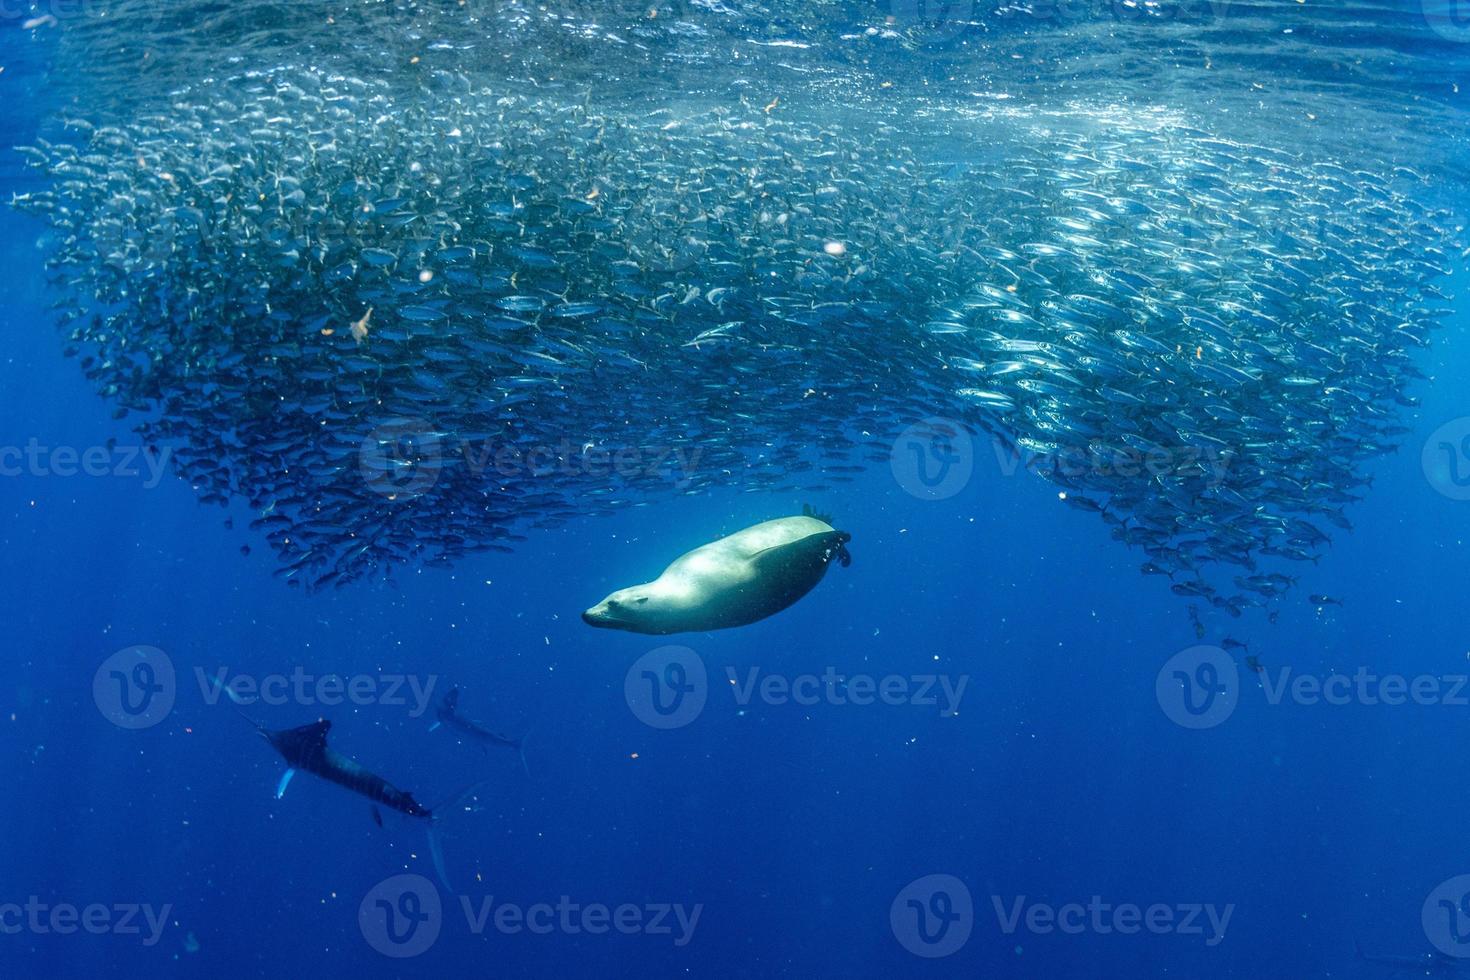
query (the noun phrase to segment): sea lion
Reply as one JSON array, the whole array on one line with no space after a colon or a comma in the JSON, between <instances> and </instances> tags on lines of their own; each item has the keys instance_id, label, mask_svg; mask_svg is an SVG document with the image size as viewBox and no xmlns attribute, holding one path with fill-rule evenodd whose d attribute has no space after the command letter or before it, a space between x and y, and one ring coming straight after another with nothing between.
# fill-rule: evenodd
<instances>
[{"instance_id":1,"label":"sea lion","mask_svg":"<svg viewBox=\"0 0 1470 980\"><path fill-rule=\"evenodd\" d=\"M845 567L851 560L845 545L851 538L808 509L807 514L763 522L688 552L670 564L656 580L616 591L583 614L584 621L593 626L649 634L664 634L732 628L762 620L790 606L818 585L834 557Z\"/></svg>"}]
</instances>

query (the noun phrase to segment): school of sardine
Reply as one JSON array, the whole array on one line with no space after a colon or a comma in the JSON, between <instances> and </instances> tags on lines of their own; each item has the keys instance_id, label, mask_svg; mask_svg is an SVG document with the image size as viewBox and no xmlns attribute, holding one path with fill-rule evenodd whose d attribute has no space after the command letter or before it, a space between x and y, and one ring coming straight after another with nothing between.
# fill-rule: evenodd
<instances>
[{"instance_id":1,"label":"school of sardine","mask_svg":"<svg viewBox=\"0 0 1470 980\"><path fill-rule=\"evenodd\" d=\"M1231 615L1272 602L1291 586L1290 563L1317 559L1366 489L1365 461L1398 446L1418 352L1450 308L1439 287L1456 256L1451 216L1424 204L1419 172L1354 170L1302 150L1238 141L1181 117L1084 111L846 112L824 100L740 98L659 106L615 100L586 85L517 86L446 71L408 97L383 80L297 66L199 80L172 93L165 108L103 123L79 117L22 152L47 183L11 203L51 225L42 242L68 352L147 441L174 447L177 466L207 504L246 500L290 584L318 588L514 545L532 528L717 487L811 499L889 460L895 434L923 418L949 419L1056 483L1068 505L1096 512L1177 593Z\"/></svg>"}]
</instances>

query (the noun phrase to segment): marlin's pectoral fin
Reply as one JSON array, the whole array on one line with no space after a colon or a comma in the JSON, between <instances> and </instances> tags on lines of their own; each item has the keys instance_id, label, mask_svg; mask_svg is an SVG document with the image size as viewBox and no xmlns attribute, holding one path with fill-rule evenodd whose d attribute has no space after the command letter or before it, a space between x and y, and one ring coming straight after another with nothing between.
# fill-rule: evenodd
<instances>
[{"instance_id":1,"label":"marlin's pectoral fin","mask_svg":"<svg viewBox=\"0 0 1470 980\"><path fill-rule=\"evenodd\" d=\"M429 730L431 733L437 730L441 727L442 723L436 720L431 726Z\"/></svg>"},{"instance_id":2,"label":"marlin's pectoral fin","mask_svg":"<svg viewBox=\"0 0 1470 980\"><path fill-rule=\"evenodd\" d=\"M383 819L380 809L375 805L371 805L371 811L375 824L381 829L384 825Z\"/></svg>"},{"instance_id":3,"label":"marlin's pectoral fin","mask_svg":"<svg viewBox=\"0 0 1470 980\"><path fill-rule=\"evenodd\" d=\"M282 798L296 771L294 768L288 768L282 775L278 784L275 795L278 800Z\"/></svg>"}]
</instances>

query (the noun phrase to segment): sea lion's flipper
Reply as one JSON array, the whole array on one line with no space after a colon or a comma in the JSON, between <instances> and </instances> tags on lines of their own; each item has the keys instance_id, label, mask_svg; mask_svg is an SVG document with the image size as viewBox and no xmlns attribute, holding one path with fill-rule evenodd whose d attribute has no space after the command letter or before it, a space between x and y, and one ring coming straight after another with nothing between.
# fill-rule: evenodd
<instances>
[{"instance_id":1,"label":"sea lion's flipper","mask_svg":"<svg viewBox=\"0 0 1470 980\"><path fill-rule=\"evenodd\" d=\"M835 557L840 558L847 553L844 544L852 537L845 532L836 531L813 535L764 549L751 555L748 560L758 578L814 554L813 545L817 545L824 563ZM851 562L849 556L844 564Z\"/></svg>"},{"instance_id":2,"label":"sea lion's flipper","mask_svg":"<svg viewBox=\"0 0 1470 980\"><path fill-rule=\"evenodd\" d=\"M747 560L754 571L756 576L760 577L772 569L777 569L789 563L798 554L807 550L807 538L772 546L750 554Z\"/></svg>"}]
</instances>

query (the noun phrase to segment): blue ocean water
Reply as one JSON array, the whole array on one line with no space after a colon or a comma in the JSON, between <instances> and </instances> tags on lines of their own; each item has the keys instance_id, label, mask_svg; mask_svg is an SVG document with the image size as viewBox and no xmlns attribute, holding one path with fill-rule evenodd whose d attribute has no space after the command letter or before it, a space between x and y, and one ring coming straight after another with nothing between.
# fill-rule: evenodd
<instances>
[{"instance_id":1,"label":"blue ocean water","mask_svg":"<svg viewBox=\"0 0 1470 980\"><path fill-rule=\"evenodd\" d=\"M0 595L10 638L0 700L5 832L0 854L0 977L596 976L1207 977L1279 978L1417 975L1429 968L1380 958L1424 956L1446 941L1433 916L1470 864L1459 821L1470 797L1456 751L1470 736L1470 644L1463 607L1469 504L1436 491L1419 451L1440 427L1470 412L1464 304L1422 356L1402 449L1371 463L1372 487L1320 563L1305 566L1276 623L1241 634L1266 669L1228 682L1229 717L1201 721L1168 697L1175 656L1230 631L1197 637L1166 580L1137 574L1138 555L979 435L956 449L974 470L952 496L926 500L895 458L814 499L776 494L671 495L648 506L532 531L518 549L308 595L282 584L243 504L201 506L196 491L151 456L60 351L32 220L0 208L5 300L0 306L0 448ZM617 587L647 579L688 548L811 503L852 536L852 559L791 610L742 629L665 638L589 630L579 613ZM331 719L333 745L429 804L482 780L474 805L442 819L448 888L434 872L421 822L386 812L379 827L366 801L303 774L276 800L283 763L209 684L207 677L285 678L288 694L244 709L272 729ZM672 644L705 668L701 709L667 729L639 698L642 658ZM1355 685L1341 698L1274 692L1293 678L1351 678L1362 673L1432 680L1435 703L1386 704ZM526 763L431 730L434 700L454 685L466 715L525 738ZM139 691L113 691L115 655L138 646L172 676L159 717L131 726ZM326 704L312 684L332 676L363 685L362 703ZM7 100L7 144L24 139L26 106ZM65 447L99 461L95 475L69 472ZM860 677L896 694L861 705ZM801 705L779 693L791 682L818 695ZM746 696L752 677L777 679L772 694ZM3 178L21 189L29 179L7 162Z\"/></svg>"}]
</instances>

